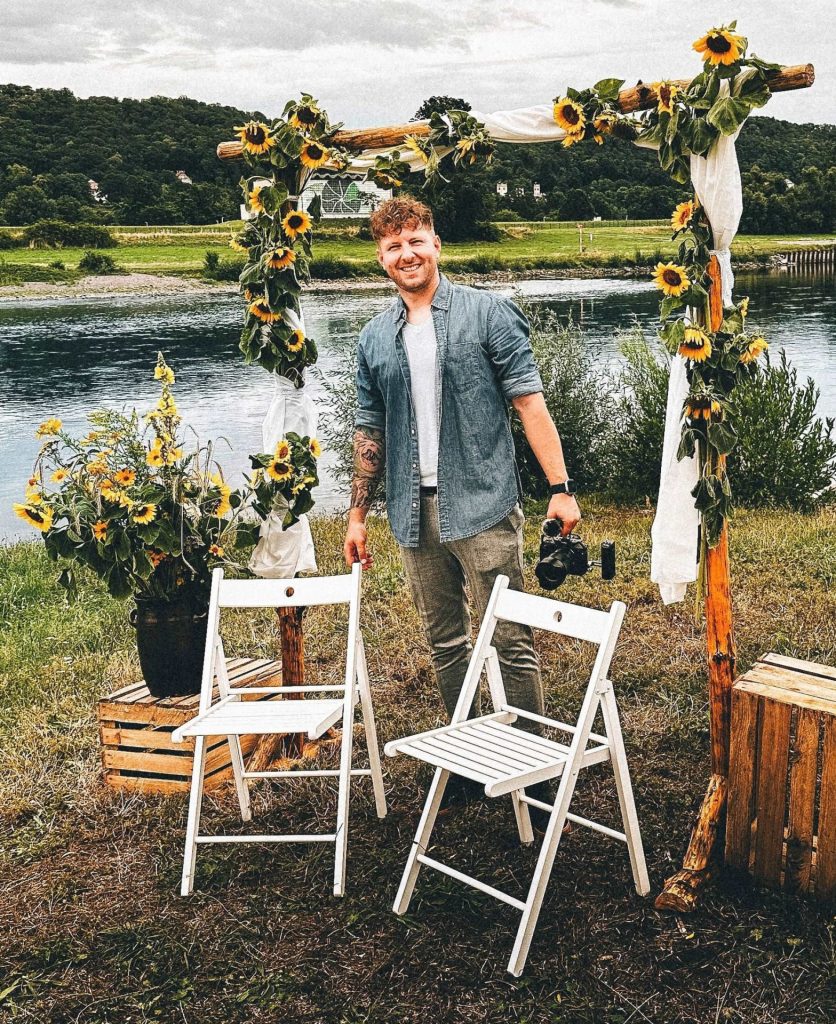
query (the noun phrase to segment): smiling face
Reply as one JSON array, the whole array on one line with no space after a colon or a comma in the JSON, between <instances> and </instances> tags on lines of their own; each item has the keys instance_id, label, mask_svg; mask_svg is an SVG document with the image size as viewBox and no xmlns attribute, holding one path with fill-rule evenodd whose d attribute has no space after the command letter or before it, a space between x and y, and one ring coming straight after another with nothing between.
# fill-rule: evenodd
<instances>
[{"instance_id":1,"label":"smiling face","mask_svg":"<svg viewBox=\"0 0 836 1024\"><path fill-rule=\"evenodd\" d=\"M413 226L407 225L400 231L387 234L378 239L377 259L401 292L416 294L435 286L438 272L438 261L441 245L440 239L431 228L419 226L416 221Z\"/></svg>"}]
</instances>

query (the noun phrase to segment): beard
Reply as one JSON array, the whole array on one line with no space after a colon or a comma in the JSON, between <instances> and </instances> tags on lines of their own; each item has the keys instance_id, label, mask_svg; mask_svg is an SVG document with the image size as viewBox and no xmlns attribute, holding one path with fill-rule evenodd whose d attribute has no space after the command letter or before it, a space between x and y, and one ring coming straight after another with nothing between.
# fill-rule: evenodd
<instances>
[{"instance_id":1,"label":"beard","mask_svg":"<svg viewBox=\"0 0 836 1024\"><path fill-rule=\"evenodd\" d=\"M419 292L424 290L434 282L438 263L434 260L422 260L415 267L415 269L408 272L401 269L396 266L387 269L388 275L401 290L408 292Z\"/></svg>"}]
</instances>

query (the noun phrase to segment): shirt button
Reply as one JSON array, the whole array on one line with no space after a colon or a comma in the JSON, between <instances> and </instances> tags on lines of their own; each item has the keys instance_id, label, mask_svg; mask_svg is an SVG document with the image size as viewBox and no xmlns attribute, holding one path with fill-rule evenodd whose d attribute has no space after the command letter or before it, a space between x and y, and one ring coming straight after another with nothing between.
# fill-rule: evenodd
<instances>
[{"instance_id":1,"label":"shirt button","mask_svg":"<svg viewBox=\"0 0 836 1024\"><path fill-rule=\"evenodd\" d=\"M413 462L412 467L414 469L418 468L418 464L417 462Z\"/></svg>"},{"instance_id":2,"label":"shirt button","mask_svg":"<svg viewBox=\"0 0 836 1024\"><path fill-rule=\"evenodd\" d=\"M418 504L417 502L413 502L413 508L418 508Z\"/></svg>"}]
</instances>

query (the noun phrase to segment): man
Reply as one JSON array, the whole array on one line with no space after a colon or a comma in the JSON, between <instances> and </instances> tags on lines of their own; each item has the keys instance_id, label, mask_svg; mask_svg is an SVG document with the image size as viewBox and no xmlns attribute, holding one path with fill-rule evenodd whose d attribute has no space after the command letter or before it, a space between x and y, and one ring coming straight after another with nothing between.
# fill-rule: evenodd
<instances>
[{"instance_id":1,"label":"man","mask_svg":"<svg viewBox=\"0 0 836 1024\"><path fill-rule=\"evenodd\" d=\"M567 534L581 518L564 462L560 438L546 406L528 338L528 321L513 302L487 292L451 284L438 270L441 241L435 233L430 209L410 196L386 200L369 220L380 264L397 287L399 298L362 329L358 350L355 470L344 550L346 562L373 565L364 522L385 467L387 509L391 528L400 546L411 591L430 644L437 682L449 717L454 711L471 651L471 624L466 583L481 616L498 573L508 575L511 589L522 590L523 519L508 408L512 404L553 492L546 516L560 519ZM510 704L543 714L542 682L529 628L501 622L494 639Z\"/></svg>"}]
</instances>

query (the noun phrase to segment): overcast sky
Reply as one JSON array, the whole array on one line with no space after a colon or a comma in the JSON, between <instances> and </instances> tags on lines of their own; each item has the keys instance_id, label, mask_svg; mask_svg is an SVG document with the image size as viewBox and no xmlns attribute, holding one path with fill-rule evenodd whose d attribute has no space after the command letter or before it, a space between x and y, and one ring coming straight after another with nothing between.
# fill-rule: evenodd
<instances>
[{"instance_id":1,"label":"overcast sky","mask_svg":"<svg viewBox=\"0 0 836 1024\"><path fill-rule=\"evenodd\" d=\"M307 90L322 100L332 120L358 127L408 120L423 99L432 94L459 95L484 112L548 102L570 85L582 88L604 77L624 78L627 83L696 75L701 65L690 44L709 28L737 16L739 31L750 39L750 52L784 64L815 63L818 80L812 89L777 95L766 109L770 115L799 122L836 123L836 75L834 71L836 8L832 0L738 0L681 3L652 0L422 0L326 0L302 3L290 0L7 0L0 0L0 82L72 89L77 95L185 96L278 115L287 99Z\"/></svg>"}]
</instances>

